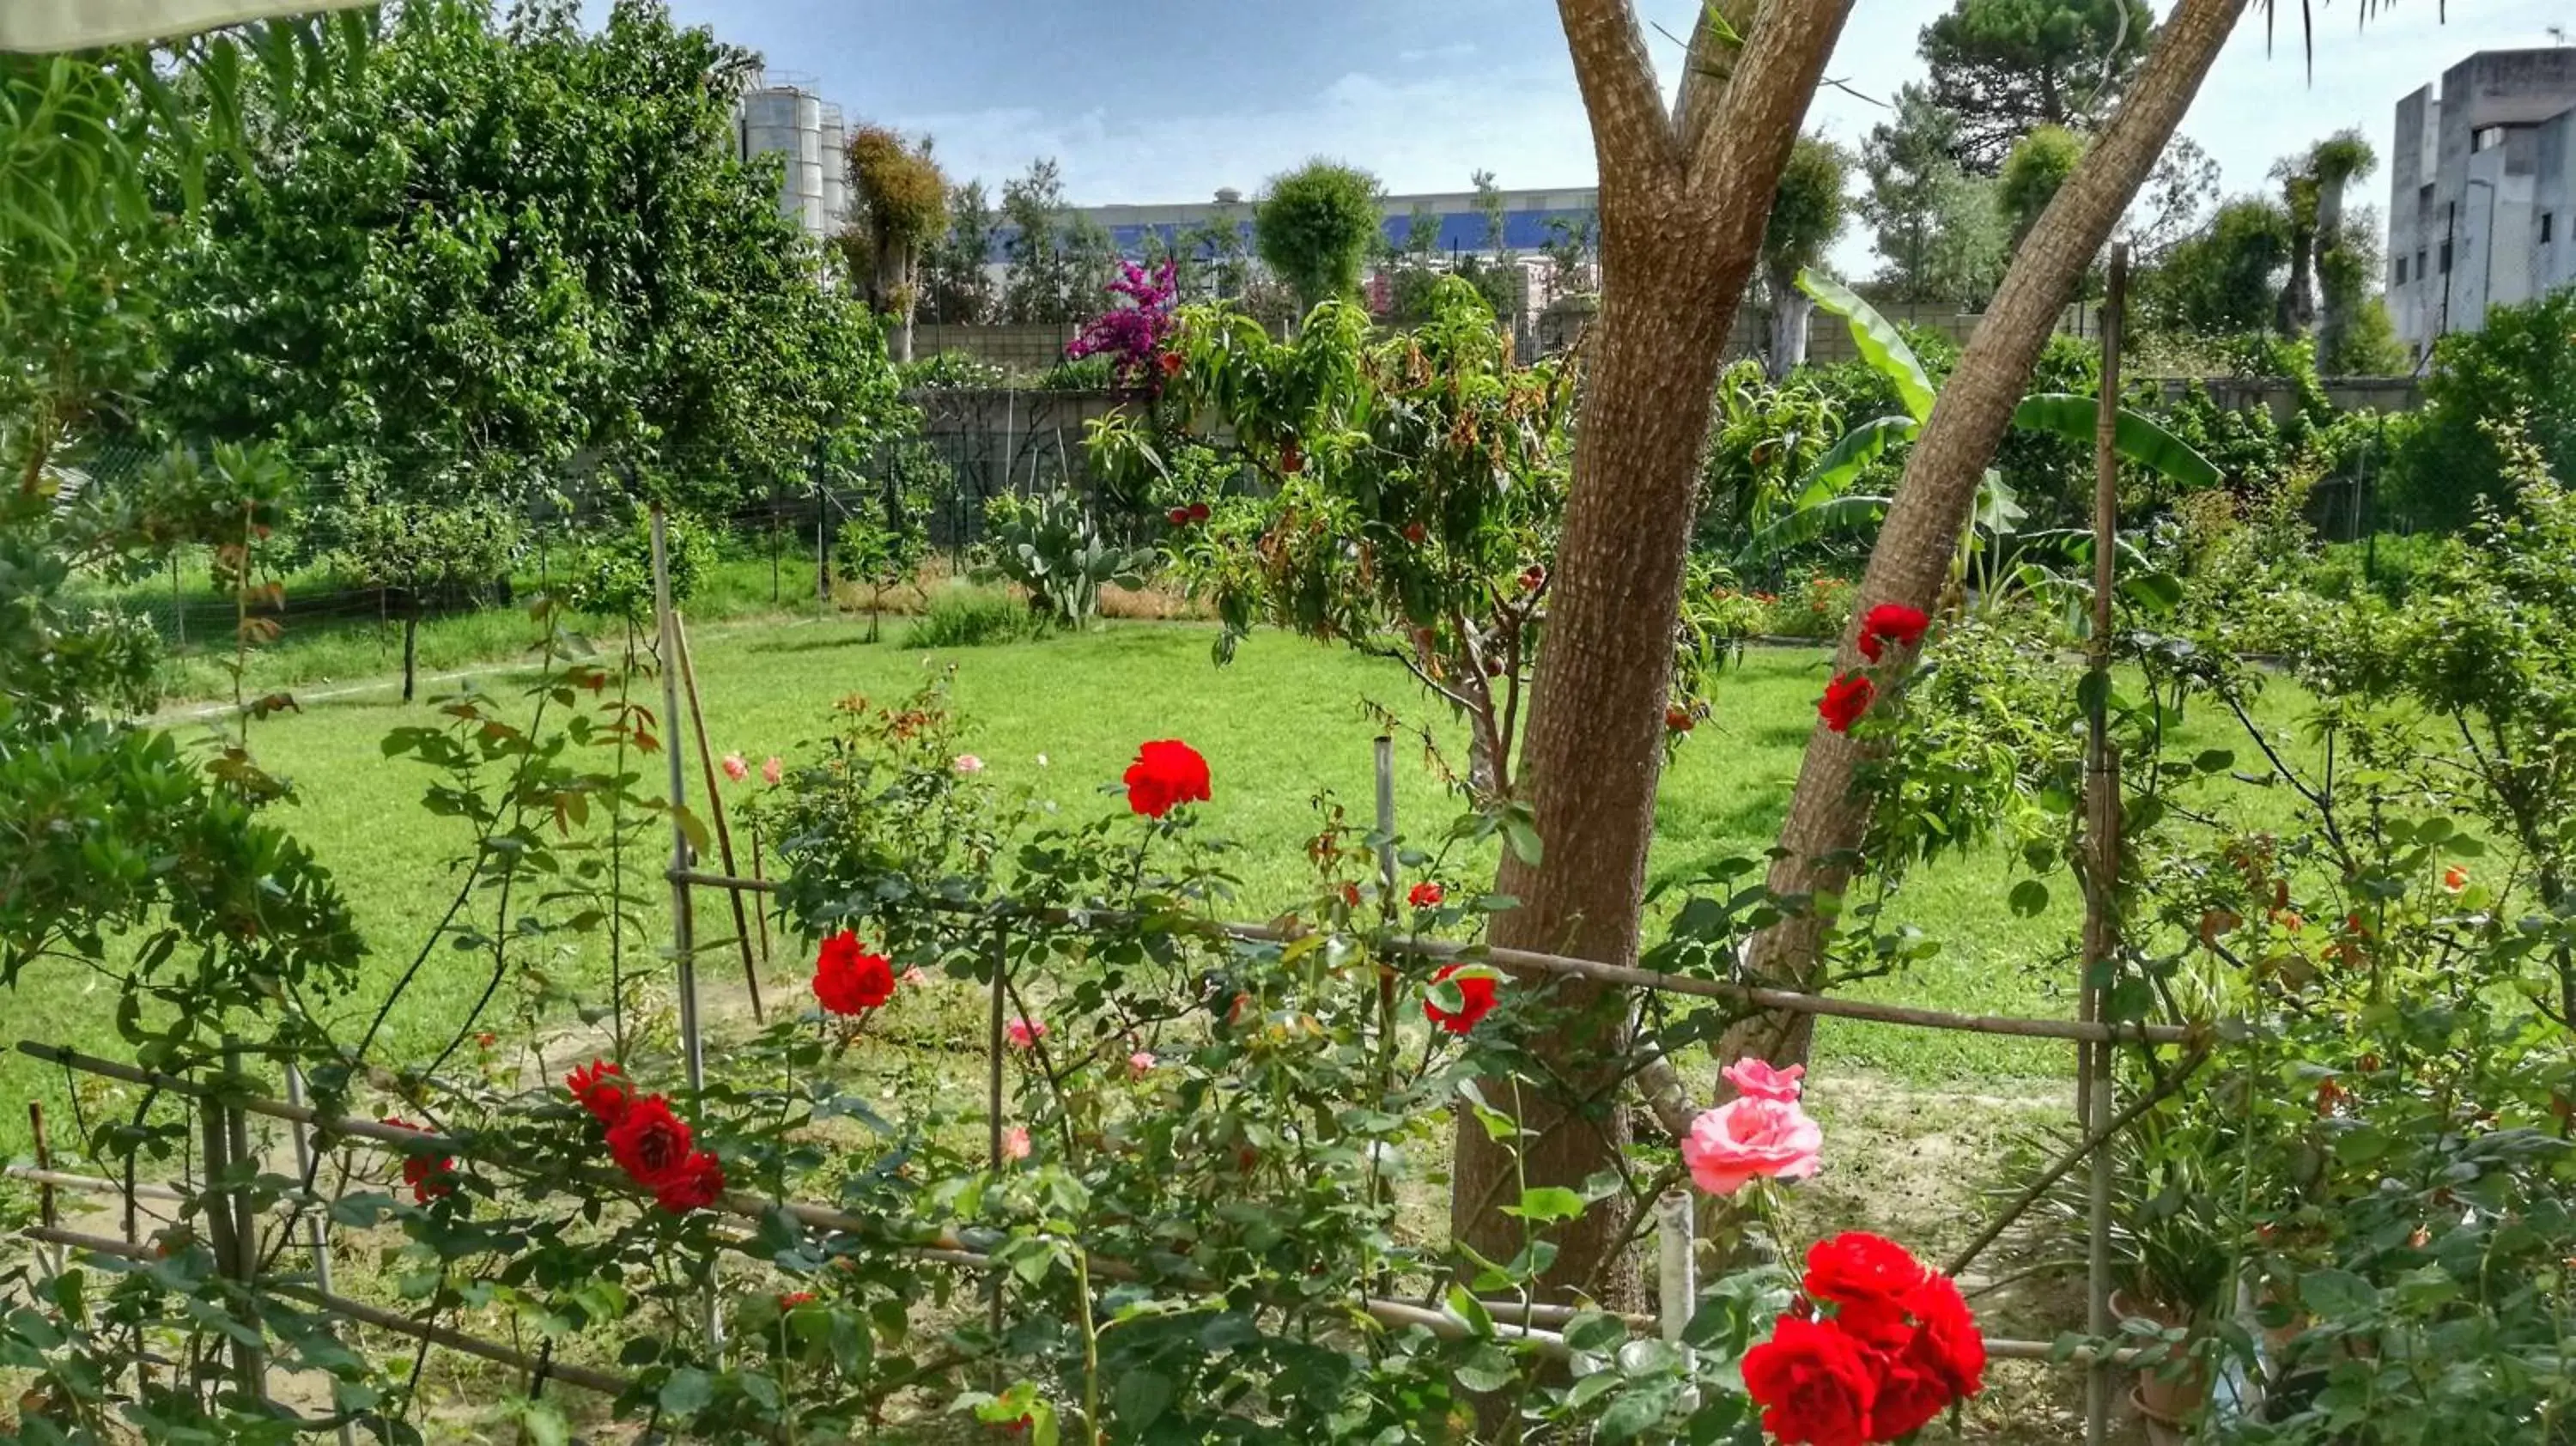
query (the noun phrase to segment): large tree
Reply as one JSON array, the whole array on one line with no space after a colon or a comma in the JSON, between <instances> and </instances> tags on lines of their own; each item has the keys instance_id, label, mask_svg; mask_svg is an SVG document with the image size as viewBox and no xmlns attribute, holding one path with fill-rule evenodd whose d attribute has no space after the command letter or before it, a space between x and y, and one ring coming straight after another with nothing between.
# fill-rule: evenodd
<instances>
[{"instance_id":1,"label":"large tree","mask_svg":"<svg viewBox=\"0 0 2576 1446\"><path fill-rule=\"evenodd\" d=\"M1003 308L1005 319L1013 322L1067 324L1084 321L1101 310L1102 288L1109 279L1116 249L1106 231L1071 207L1064 194L1060 167L1053 159L1034 160L1027 174L1005 183L1001 207L1009 268L1004 285Z\"/></svg>"},{"instance_id":2,"label":"large tree","mask_svg":"<svg viewBox=\"0 0 2576 1446\"><path fill-rule=\"evenodd\" d=\"M1876 284L1894 300L1981 303L2001 274L2006 248L1992 181L1968 175L1953 157L1959 133L1959 117L1937 104L1922 87L1909 85L1900 90L1892 116L1872 128L1864 143L1861 160L1868 181L1858 207L1875 232L1873 246L1883 261Z\"/></svg>"},{"instance_id":3,"label":"large tree","mask_svg":"<svg viewBox=\"0 0 2576 1446\"><path fill-rule=\"evenodd\" d=\"M1383 191L1376 177L1355 167L1319 158L1271 179L1255 209L1255 244L1264 263L1294 292L1300 310L1310 309L1328 299L1357 297L1363 265L1383 234L1378 200Z\"/></svg>"},{"instance_id":4,"label":"large tree","mask_svg":"<svg viewBox=\"0 0 2576 1446\"><path fill-rule=\"evenodd\" d=\"M2040 125L2087 130L2112 110L2150 43L2154 17L2145 0L1958 0L1921 31L1919 48L1930 69L1930 98L1960 118L1953 156L1972 171L1993 174L2021 137Z\"/></svg>"},{"instance_id":5,"label":"large tree","mask_svg":"<svg viewBox=\"0 0 2576 1446\"><path fill-rule=\"evenodd\" d=\"M1637 956L1655 792L1662 764L1681 584L1716 376L1728 327L1756 266L1768 207L1850 0L1718 1L1695 34L1679 96L1668 105L1657 86L1644 31L1627 0L1560 0L1559 8L1595 141L1604 288L1588 351L1572 478L1516 788L1543 843L1538 859L1515 852L1502 863L1497 889L1520 903L1495 921L1494 943L1625 963ZM1467 1246L1498 1260L1521 1249L1521 1223L1491 1209L1507 1180L1574 1187L1625 1164L1629 1119L1618 1098L1628 1040L1624 994L1586 981L1561 981L1554 995L1572 1017L1533 1050L1558 1087L1514 1102L1518 1133L1497 1141L1477 1119L1461 1120L1453 1178L1452 1233ZM1597 1276L1614 1298L1629 1298L1634 1284L1609 1264L1630 1223L1605 1208L1566 1226L1546 1279L1565 1285Z\"/></svg>"},{"instance_id":6,"label":"large tree","mask_svg":"<svg viewBox=\"0 0 2576 1446\"><path fill-rule=\"evenodd\" d=\"M2085 140L2079 135L2060 126L2042 125L2021 139L2008 155L1998 181L1997 198L2013 244L2017 246L2041 216L2081 159Z\"/></svg>"},{"instance_id":7,"label":"large tree","mask_svg":"<svg viewBox=\"0 0 2576 1446\"><path fill-rule=\"evenodd\" d=\"M982 183L972 179L952 189L948 199L949 224L943 234L926 249L920 269L928 316L934 324L977 324L992 321L998 301L991 271L997 224Z\"/></svg>"},{"instance_id":8,"label":"large tree","mask_svg":"<svg viewBox=\"0 0 2576 1446\"><path fill-rule=\"evenodd\" d=\"M1777 381L1804 363L1813 302L1796 284L1800 271L1820 264L1843 232L1849 209L1844 187L1848 159L1842 149L1820 135L1806 135L1795 144L1775 192L1762 243L1761 266L1770 316L1769 374Z\"/></svg>"},{"instance_id":9,"label":"large tree","mask_svg":"<svg viewBox=\"0 0 2576 1446\"><path fill-rule=\"evenodd\" d=\"M1884 602L1929 609L1938 605L1983 477L2060 313L2155 165L2249 0L2179 0L2117 110L2016 252L2000 288L1939 394L1911 455L1857 591L1855 617ZM1872 803L1857 773L1869 745L1819 725L1811 735L1768 881L1778 894L1804 896L1842 888L1867 833ZM1826 920L1802 914L1757 935L1750 962L1756 974L1795 985L1811 983L1826 936ZM1775 1060L1804 1058L1813 1019L1776 1016L1750 1021L1725 1042L1729 1050L1759 1050ZM1835 659L1838 672L1861 665L1856 636L1846 636ZM1658 1111L1668 1123L1679 1117L1677 1088L1658 1095Z\"/></svg>"},{"instance_id":10,"label":"large tree","mask_svg":"<svg viewBox=\"0 0 2576 1446\"><path fill-rule=\"evenodd\" d=\"M845 144L846 177L856 205L839 245L854 278L862 278L871 308L891 324L894 360L909 363L912 359L913 321L920 290L920 266L923 250L943 236L947 221L947 185L926 137L915 146L887 127L863 124L850 131Z\"/></svg>"}]
</instances>

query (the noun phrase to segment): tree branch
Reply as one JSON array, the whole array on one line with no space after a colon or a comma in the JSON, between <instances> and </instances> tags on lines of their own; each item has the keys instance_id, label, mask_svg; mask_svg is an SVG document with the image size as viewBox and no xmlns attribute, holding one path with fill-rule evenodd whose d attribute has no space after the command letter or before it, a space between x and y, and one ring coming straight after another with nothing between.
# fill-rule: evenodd
<instances>
[{"instance_id":1,"label":"tree branch","mask_svg":"<svg viewBox=\"0 0 2576 1446\"><path fill-rule=\"evenodd\" d=\"M1560 14L1583 100L1592 124L1604 211L1612 205L1612 191L1619 181L1634 176L1676 174L1682 153L1658 89L1646 44L1629 0L1559 0Z\"/></svg>"},{"instance_id":2,"label":"tree branch","mask_svg":"<svg viewBox=\"0 0 2576 1446\"><path fill-rule=\"evenodd\" d=\"M1703 83L1699 91L1709 99L1685 109L1690 187L1698 197L1727 203L1744 212L1757 240L1778 180L1849 11L1852 0L1769 0L1752 20L1743 49L1722 89ZM1757 9L1753 0L1719 0L1732 23L1736 11Z\"/></svg>"},{"instance_id":3,"label":"tree branch","mask_svg":"<svg viewBox=\"0 0 2576 1446\"><path fill-rule=\"evenodd\" d=\"M1744 38L1751 32L1761 0L1708 0L1689 43L1674 109L1676 131L1686 153L1696 153L1710 121L1723 99L1743 51Z\"/></svg>"}]
</instances>

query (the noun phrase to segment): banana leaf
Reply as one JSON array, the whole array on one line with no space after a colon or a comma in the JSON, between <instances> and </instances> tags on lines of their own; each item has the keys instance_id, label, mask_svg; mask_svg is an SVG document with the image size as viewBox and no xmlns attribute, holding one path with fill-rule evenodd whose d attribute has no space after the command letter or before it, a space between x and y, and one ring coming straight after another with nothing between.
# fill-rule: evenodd
<instances>
[{"instance_id":1,"label":"banana leaf","mask_svg":"<svg viewBox=\"0 0 2576 1446\"><path fill-rule=\"evenodd\" d=\"M1911 417L1892 415L1869 420L1844 435L1818 461L1799 487L1799 507L1814 506L1832 498L1892 445L1913 439L1921 425Z\"/></svg>"},{"instance_id":2,"label":"banana leaf","mask_svg":"<svg viewBox=\"0 0 2576 1446\"><path fill-rule=\"evenodd\" d=\"M1754 567L1776 553L1832 533L1858 532L1878 524L1891 503L1887 497L1855 494L1801 507L1752 535L1736 558L1738 568Z\"/></svg>"},{"instance_id":3,"label":"banana leaf","mask_svg":"<svg viewBox=\"0 0 2576 1446\"><path fill-rule=\"evenodd\" d=\"M1810 269L1800 271L1796 285L1823 309L1846 320L1861 357L1896 386L1910 415L1919 423L1929 418L1936 394L1932 382L1896 327L1855 293Z\"/></svg>"},{"instance_id":4,"label":"banana leaf","mask_svg":"<svg viewBox=\"0 0 2576 1446\"><path fill-rule=\"evenodd\" d=\"M2122 459L2150 468L2165 477L2191 488L2214 489L2224 482L2221 473L2209 460L2148 416L2124 407L2115 415L2114 450ZM2038 393L2025 397L2015 409L2013 424L2026 429L2050 433L2084 444L2094 440L2098 404L2095 398L2066 393Z\"/></svg>"}]
</instances>

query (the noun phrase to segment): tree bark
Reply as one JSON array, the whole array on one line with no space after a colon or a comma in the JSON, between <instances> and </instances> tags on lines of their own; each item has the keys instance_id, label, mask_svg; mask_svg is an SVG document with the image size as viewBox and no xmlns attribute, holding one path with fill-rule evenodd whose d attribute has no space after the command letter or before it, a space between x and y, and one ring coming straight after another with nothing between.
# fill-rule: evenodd
<instances>
[{"instance_id":1,"label":"tree bark","mask_svg":"<svg viewBox=\"0 0 2576 1446\"><path fill-rule=\"evenodd\" d=\"M418 596L415 591L405 620L403 634L403 667L402 702L409 703L414 700L415 688L416 633L420 615Z\"/></svg>"},{"instance_id":2,"label":"tree bark","mask_svg":"<svg viewBox=\"0 0 2576 1446\"><path fill-rule=\"evenodd\" d=\"M1812 300L1796 286L1795 271L1784 274L1775 270L1765 278L1771 304L1768 373L1774 383L1785 380L1794 370L1805 363L1813 308Z\"/></svg>"},{"instance_id":3,"label":"tree bark","mask_svg":"<svg viewBox=\"0 0 2576 1446\"><path fill-rule=\"evenodd\" d=\"M2020 246L1984 318L1944 387L1914 450L1860 585L1855 619L1878 603L1897 602L1932 611L1941 598L1981 480L2062 309L2186 112L2248 0L2181 0L2111 122ZM1773 892L1804 896L1846 885L1852 856L1864 843L1871 804L1854 786L1864 746L1818 725L1810 738L1768 881ZM1749 962L1757 978L1800 989L1813 984L1824 935L1824 921L1808 916L1787 919L1756 937ZM1720 1048L1728 1059L1752 1052L1782 1063L1805 1060L1814 1022L1807 1016L1756 1016L1729 1033ZM1847 631L1836 658L1836 672L1861 665L1853 631Z\"/></svg>"},{"instance_id":4,"label":"tree bark","mask_svg":"<svg viewBox=\"0 0 2576 1446\"><path fill-rule=\"evenodd\" d=\"M1545 646L1538 662L1519 780L1545 846L1539 864L1507 856L1497 886L1521 904L1495 921L1494 943L1622 963L1635 959L1689 519L1722 344L1753 268L1771 197L1849 0L1768 0L1727 77L1686 84L1678 116L1664 109L1636 20L1626 0L1560 0L1560 11L1595 134L1603 279ZM1520 1118L1519 1162L1471 1117L1461 1117L1453 1182L1452 1236L1497 1261L1520 1250L1523 1226L1495 1210L1516 1200L1513 1181L1574 1187L1621 1164L1630 1137L1620 1085L1627 1035L1622 992L1563 980L1552 996L1570 1012L1565 1028L1530 1047L1553 1088L1486 1102ZM1561 1289L1590 1279L1605 1299L1636 1300L1640 1285L1612 1254L1628 1222L1598 1208L1553 1234L1559 1253L1543 1281Z\"/></svg>"}]
</instances>

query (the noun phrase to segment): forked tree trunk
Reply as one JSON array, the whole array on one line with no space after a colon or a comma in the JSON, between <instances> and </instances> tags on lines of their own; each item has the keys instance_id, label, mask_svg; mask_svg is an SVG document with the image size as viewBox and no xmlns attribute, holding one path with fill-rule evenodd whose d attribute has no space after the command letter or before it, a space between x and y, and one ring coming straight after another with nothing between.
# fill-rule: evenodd
<instances>
[{"instance_id":1,"label":"forked tree trunk","mask_svg":"<svg viewBox=\"0 0 2576 1446\"><path fill-rule=\"evenodd\" d=\"M1992 304L1945 385L1912 454L1861 583L1854 617L1880 602L1896 602L1930 610L1939 602L1980 481L2063 306L2160 155L2248 0L2181 0L2110 124L2019 247ZM1849 870L1837 861L1863 844L1871 803L1854 785L1863 746L1818 725L1811 736L1768 880L1772 890L1789 896L1841 889ZM1818 920L1788 919L1755 938L1751 962L1757 975L1798 988L1812 982L1823 936ZM1720 1047L1728 1058L1753 1052L1779 1062L1804 1061L1812 1032L1812 1016L1757 1016L1730 1032ZM1849 631L1836 658L1837 672L1861 665Z\"/></svg>"},{"instance_id":2,"label":"forked tree trunk","mask_svg":"<svg viewBox=\"0 0 2576 1446\"><path fill-rule=\"evenodd\" d=\"M1686 79L1677 115L1667 113L1627 0L1559 0L1598 151L1603 279L1545 647L1539 660L1518 783L1545 845L1539 865L1506 858L1497 888L1521 904L1494 922L1494 943L1627 964L1635 959L1688 525L1722 344L1754 264L1771 197L1849 0L1767 0L1731 78ZM1564 980L1554 996L1576 1011L1565 1029L1531 1048L1588 1108L1488 1088L1488 1104L1520 1115L1519 1179L1574 1188L1617 1164L1630 1139L1618 1061L1627 1044L1622 993ZM1522 1225L1496 1209L1516 1202L1514 1146L1494 1144L1474 1118L1461 1118L1453 1177L1452 1234L1490 1258L1507 1259L1522 1246ZM1546 1282L1559 1288L1589 1281L1605 1300L1634 1301L1639 1285L1613 1254L1627 1221L1598 1208L1551 1235L1559 1250Z\"/></svg>"}]
</instances>

